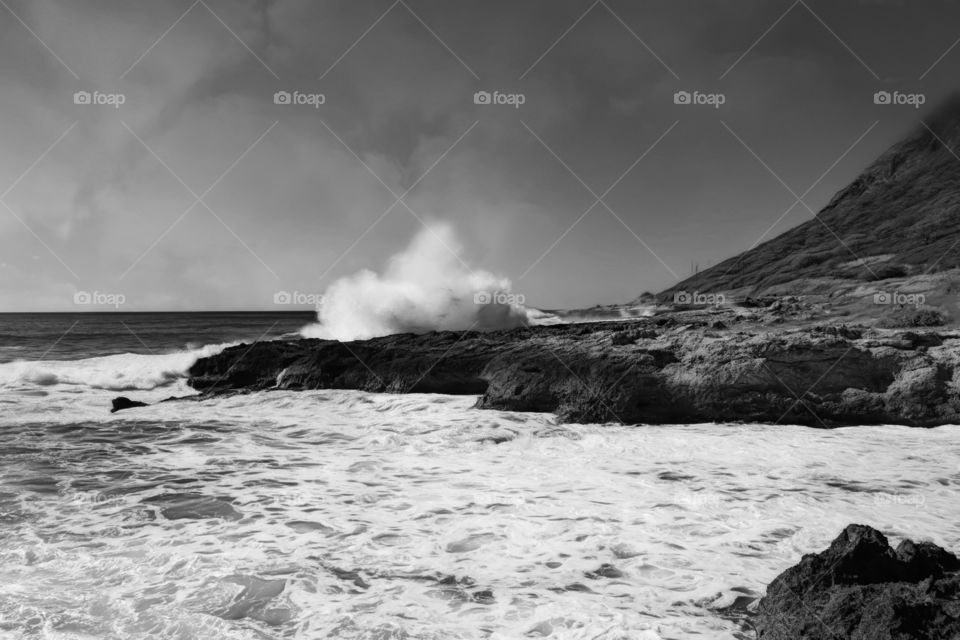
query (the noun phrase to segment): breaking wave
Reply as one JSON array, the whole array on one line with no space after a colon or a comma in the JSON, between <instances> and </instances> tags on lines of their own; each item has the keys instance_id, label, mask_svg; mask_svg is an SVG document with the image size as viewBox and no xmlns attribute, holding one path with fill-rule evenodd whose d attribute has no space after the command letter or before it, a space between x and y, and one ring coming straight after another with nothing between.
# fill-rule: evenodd
<instances>
[{"instance_id":1,"label":"breaking wave","mask_svg":"<svg viewBox=\"0 0 960 640\"><path fill-rule=\"evenodd\" d=\"M17 361L0 364L0 385L9 386L28 384L41 386L74 385L97 389L120 391L135 390L149 390L169 385L185 377L190 367L199 358L216 354L230 344L219 344L164 354L139 354L127 353L76 360L44 361Z\"/></svg>"},{"instance_id":2,"label":"breaking wave","mask_svg":"<svg viewBox=\"0 0 960 640\"><path fill-rule=\"evenodd\" d=\"M355 340L399 333L420 333L436 330L491 330L517 327L530 323L523 297L512 293L510 280L482 270L473 270L461 259L461 248L448 224L433 224L417 234L406 249L391 258L382 274L364 270L336 281L325 292L317 323L305 327L301 333L306 337L342 340Z\"/></svg>"}]
</instances>

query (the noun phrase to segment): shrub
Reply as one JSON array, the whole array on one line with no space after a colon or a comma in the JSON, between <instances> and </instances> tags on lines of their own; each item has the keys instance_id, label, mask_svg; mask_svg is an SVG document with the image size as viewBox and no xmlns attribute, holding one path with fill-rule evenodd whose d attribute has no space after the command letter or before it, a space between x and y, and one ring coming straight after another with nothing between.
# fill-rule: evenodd
<instances>
[{"instance_id":1,"label":"shrub","mask_svg":"<svg viewBox=\"0 0 960 640\"><path fill-rule=\"evenodd\" d=\"M872 273L868 272L869 280L874 281L892 278L904 277L908 275L908 270L904 265L898 264L884 264L871 267Z\"/></svg>"},{"instance_id":2,"label":"shrub","mask_svg":"<svg viewBox=\"0 0 960 640\"><path fill-rule=\"evenodd\" d=\"M819 264L824 261L824 256L817 254L802 253L793 257L790 261L788 269L792 271L804 269Z\"/></svg>"},{"instance_id":3,"label":"shrub","mask_svg":"<svg viewBox=\"0 0 960 640\"><path fill-rule=\"evenodd\" d=\"M886 328L927 327L941 326L946 323L946 319L942 313L933 309L901 309L884 318L879 322L879 326Z\"/></svg>"}]
</instances>

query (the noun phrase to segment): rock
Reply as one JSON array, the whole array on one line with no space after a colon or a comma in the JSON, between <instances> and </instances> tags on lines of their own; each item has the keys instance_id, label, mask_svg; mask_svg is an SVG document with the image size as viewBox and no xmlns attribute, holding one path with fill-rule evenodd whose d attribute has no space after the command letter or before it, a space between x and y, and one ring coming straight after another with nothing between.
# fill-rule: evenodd
<instances>
[{"instance_id":1,"label":"rock","mask_svg":"<svg viewBox=\"0 0 960 640\"><path fill-rule=\"evenodd\" d=\"M915 348L918 346L935 347L943 345L943 340L938 334L934 333L918 334L914 332L905 332L900 334L900 338L908 342L911 346L911 348Z\"/></svg>"},{"instance_id":2,"label":"rock","mask_svg":"<svg viewBox=\"0 0 960 640\"><path fill-rule=\"evenodd\" d=\"M112 400L112 406L111 413L113 413L126 409L138 407L148 406L147 403L131 400L126 397L117 397Z\"/></svg>"},{"instance_id":3,"label":"rock","mask_svg":"<svg viewBox=\"0 0 960 640\"><path fill-rule=\"evenodd\" d=\"M774 579L759 604L754 623L760 640L830 639L873 640L956 640L960 634L960 561L956 556L931 543L902 542L894 552L881 532L867 526L853 524L846 527L825 552L805 555L798 564Z\"/></svg>"},{"instance_id":4,"label":"rock","mask_svg":"<svg viewBox=\"0 0 960 640\"><path fill-rule=\"evenodd\" d=\"M717 334L709 325L717 318L688 311L655 318L522 328L487 332L440 332L395 335L348 343L320 340L280 340L231 347L216 355L199 359L190 369L189 384L207 396L274 389L346 389L394 393L424 392L477 395L479 408L515 411L553 412L564 422L647 424L749 422L799 424L817 427L882 424L928 427L960 422L960 374L960 354L954 337L919 331L887 340L853 327L772 328L738 324L733 311L723 320L729 329Z\"/></svg>"},{"instance_id":5,"label":"rock","mask_svg":"<svg viewBox=\"0 0 960 640\"><path fill-rule=\"evenodd\" d=\"M811 332L820 333L825 335L836 336L852 340L858 340L863 336L864 332L863 327L851 326L843 324L837 325L815 325L811 327Z\"/></svg>"},{"instance_id":6,"label":"rock","mask_svg":"<svg viewBox=\"0 0 960 640\"><path fill-rule=\"evenodd\" d=\"M486 589L477 591L471 594L471 599L475 602L482 604L493 604L495 600L494 594L492 590Z\"/></svg>"},{"instance_id":7,"label":"rock","mask_svg":"<svg viewBox=\"0 0 960 640\"><path fill-rule=\"evenodd\" d=\"M658 333L655 330L647 328L630 328L630 329L616 333L612 336L611 343L616 346L623 345L634 344L639 340L654 339L658 337Z\"/></svg>"}]
</instances>

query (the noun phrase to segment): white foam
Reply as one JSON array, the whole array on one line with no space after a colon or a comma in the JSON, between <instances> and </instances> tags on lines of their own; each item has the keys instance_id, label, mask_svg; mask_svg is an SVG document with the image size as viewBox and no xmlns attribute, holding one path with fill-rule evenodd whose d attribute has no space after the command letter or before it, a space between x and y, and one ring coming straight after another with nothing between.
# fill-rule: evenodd
<instances>
[{"instance_id":1,"label":"white foam","mask_svg":"<svg viewBox=\"0 0 960 640\"><path fill-rule=\"evenodd\" d=\"M0 385L7 387L29 385L44 387L68 385L117 391L140 390L150 390L171 385L176 381L185 377L189 368L200 358L218 353L231 344L218 344L163 354L138 354L128 353L77 360L21 361L0 364Z\"/></svg>"},{"instance_id":2,"label":"white foam","mask_svg":"<svg viewBox=\"0 0 960 640\"><path fill-rule=\"evenodd\" d=\"M920 536L953 549L960 545L960 528L955 517L959 428L861 427L828 431L780 425L700 425L643 427L554 424L550 415L475 410L474 398L424 394L398 396L346 391L273 391L186 403L172 402L110 415L101 407L93 442L82 444L76 431L55 430L42 436L13 432L17 446L50 447L61 466L59 494L35 494L16 485L17 501L10 510L25 517L0 543L0 567L7 567L0 618L51 618L59 631L131 639L154 637L387 637L502 639L546 636L558 640L733 638L737 625L714 611L747 591L758 597L772 578L810 552L822 550L848 522L880 527L894 539ZM140 513L160 508L145 497L184 491L228 499L245 518L168 519ZM267 588L284 579L284 589L242 622L217 616L238 594L239 581ZM66 432L71 456L100 449L104 438L136 439L137 453L68 458L62 447ZM405 576L467 575L476 582L463 590ZM591 578L586 575L608 562L624 573L620 578ZM489 588L495 599L487 604L462 600L464 593ZM355 572L370 586L362 588L326 567ZM5 471L32 471L30 457L20 455ZM167 426L153 437L141 429L148 419ZM290 617L292 629L271 626L262 620ZM134 478L104 481L105 473L133 471ZM75 404L65 404L68 419L77 421ZM191 480L154 487L154 480ZM569 584L592 591L564 590Z\"/></svg>"},{"instance_id":3,"label":"white foam","mask_svg":"<svg viewBox=\"0 0 960 640\"><path fill-rule=\"evenodd\" d=\"M449 225L435 224L421 231L405 250L391 258L383 274L365 270L337 281L326 290L318 316L319 323L304 328L301 333L307 337L343 340L354 340L407 332L420 333L435 330L488 330L521 326L528 321L522 298L512 294L510 281L486 271L470 269L460 257L461 249Z\"/></svg>"}]
</instances>

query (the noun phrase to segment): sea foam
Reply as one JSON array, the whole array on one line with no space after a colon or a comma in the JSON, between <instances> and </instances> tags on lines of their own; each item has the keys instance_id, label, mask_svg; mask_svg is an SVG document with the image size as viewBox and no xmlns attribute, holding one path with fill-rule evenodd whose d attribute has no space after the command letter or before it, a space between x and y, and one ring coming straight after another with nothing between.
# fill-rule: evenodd
<instances>
[{"instance_id":1,"label":"sea foam","mask_svg":"<svg viewBox=\"0 0 960 640\"><path fill-rule=\"evenodd\" d=\"M161 354L141 354L127 353L76 360L51 360L17 361L0 364L0 385L13 386L26 384L42 386L69 385L118 391L139 390L149 390L170 385L177 380L186 377L188 369L197 359L218 353L231 344L219 344Z\"/></svg>"},{"instance_id":2,"label":"sea foam","mask_svg":"<svg viewBox=\"0 0 960 640\"><path fill-rule=\"evenodd\" d=\"M489 330L522 326L529 322L523 298L511 292L511 280L486 271L472 269L461 259L462 250L449 224L433 224L417 234L406 249L390 258L382 275L366 269L338 280L325 291L317 322L302 329L303 336L347 341L408 332L421 333L434 330Z\"/></svg>"}]
</instances>

